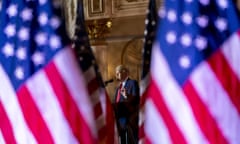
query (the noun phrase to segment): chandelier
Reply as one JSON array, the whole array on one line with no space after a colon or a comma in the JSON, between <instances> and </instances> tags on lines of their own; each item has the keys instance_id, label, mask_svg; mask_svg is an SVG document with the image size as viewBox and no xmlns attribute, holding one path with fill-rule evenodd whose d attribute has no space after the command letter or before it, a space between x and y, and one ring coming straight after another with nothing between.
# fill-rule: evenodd
<instances>
[{"instance_id":1,"label":"chandelier","mask_svg":"<svg viewBox=\"0 0 240 144\"><path fill-rule=\"evenodd\" d=\"M88 35L90 39L100 39L104 38L107 33L109 33L112 27L112 19L98 19L96 20L92 20L86 21Z\"/></svg>"}]
</instances>

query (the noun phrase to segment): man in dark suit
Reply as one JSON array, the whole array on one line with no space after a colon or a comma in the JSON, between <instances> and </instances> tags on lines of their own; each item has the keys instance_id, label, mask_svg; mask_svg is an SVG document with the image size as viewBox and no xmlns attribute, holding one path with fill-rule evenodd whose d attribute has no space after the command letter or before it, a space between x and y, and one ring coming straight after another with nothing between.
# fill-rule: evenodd
<instances>
[{"instance_id":1,"label":"man in dark suit","mask_svg":"<svg viewBox=\"0 0 240 144\"><path fill-rule=\"evenodd\" d=\"M133 144L138 142L138 121L139 103L140 99L139 92L139 86L137 81L129 78L129 71L125 66L121 65L120 65L116 67L116 79L120 82L119 86L116 90L115 97L114 105L116 118L117 118L117 122L119 134L120 136L121 144L129 143Z\"/></svg>"}]
</instances>

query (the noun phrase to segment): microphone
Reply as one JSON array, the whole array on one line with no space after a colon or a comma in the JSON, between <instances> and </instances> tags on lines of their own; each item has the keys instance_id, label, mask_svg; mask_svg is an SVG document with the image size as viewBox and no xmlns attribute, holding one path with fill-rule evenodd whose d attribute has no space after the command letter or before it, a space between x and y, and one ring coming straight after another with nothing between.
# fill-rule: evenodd
<instances>
[{"instance_id":1,"label":"microphone","mask_svg":"<svg viewBox=\"0 0 240 144\"><path fill-rule=\"evenodd\" d=\"M110 79L104 82L104 84L106 87L108 83L112 83L114 81L113 77L112 79Z\"/></svg>"}]
</instances>

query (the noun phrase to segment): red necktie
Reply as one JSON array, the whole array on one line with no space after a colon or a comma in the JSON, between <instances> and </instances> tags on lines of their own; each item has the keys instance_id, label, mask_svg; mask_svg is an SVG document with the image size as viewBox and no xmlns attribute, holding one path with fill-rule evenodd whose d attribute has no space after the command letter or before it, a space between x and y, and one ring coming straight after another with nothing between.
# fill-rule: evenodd
<instances>
[{"instance_id":1,"label":"red necktie","mask_svg":"<svg viewBox=\"0 0 240 144\"><path fill-rule=\"evenodd\" d=\"M119 102L121 95L122 82L119 87L117 96L116 101L117 102Z\"/></svg>"}]
</instances>

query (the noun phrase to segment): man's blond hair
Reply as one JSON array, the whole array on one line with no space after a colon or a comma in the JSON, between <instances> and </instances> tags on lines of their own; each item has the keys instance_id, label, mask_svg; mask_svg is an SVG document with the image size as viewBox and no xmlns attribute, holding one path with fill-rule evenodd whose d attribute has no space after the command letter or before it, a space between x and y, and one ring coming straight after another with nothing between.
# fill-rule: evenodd
<instances>
[{"instance_id":1,"label":"man's blond hair","mask_svg":"<svg viewBox=\"0 0 240 144\"><path fill-rule=\"evenodd\" d=\"M124 65L118 65L115 70L118 71L124 71L128 73L129 72L128 68Z\"/></svg>"}]
</instances>

